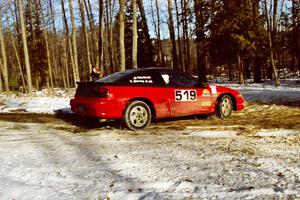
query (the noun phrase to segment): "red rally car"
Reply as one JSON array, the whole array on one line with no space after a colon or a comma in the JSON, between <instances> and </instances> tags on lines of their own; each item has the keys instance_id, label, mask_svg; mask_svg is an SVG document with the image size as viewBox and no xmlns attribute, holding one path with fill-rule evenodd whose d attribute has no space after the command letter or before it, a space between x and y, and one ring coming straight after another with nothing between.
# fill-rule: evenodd
<instances>
[{"instance_id":1,"label":"red rally car","mask_svg":"<svg viewBox=\"0 0 300 200\"><path fill-rule=\"evenodd\" d=\"M210 114L214 113L221 118L226 118L230 116L233 110L238 111L244 108L244 100L241 94L237 91L226 87L197 83L197 79L192 76L179 71L165 68L145 68L141 69L133 69L115 73L94 82L79 82L74 99L70 101L72 111L84 116L92 116L104 119L123 119L127 127L132 130L141 129L146 127L150 123L151 119L156 119L185 116L199 114Z\"/></svg>"}]
</instances>

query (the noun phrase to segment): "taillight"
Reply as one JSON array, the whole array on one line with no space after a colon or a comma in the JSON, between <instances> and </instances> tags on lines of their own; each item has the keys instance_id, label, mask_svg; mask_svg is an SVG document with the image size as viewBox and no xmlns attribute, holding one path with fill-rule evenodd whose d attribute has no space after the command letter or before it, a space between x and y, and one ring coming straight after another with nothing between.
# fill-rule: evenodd
<instances>
[{"instance_id":1,"label":"taillight","mask_svg":"<svg viewBox=\"0 0 300 200\"><path fill-rule=\"evenodd\" d=\"M106 98L110 96L110 93L108 89L103 87L96 87L96 89L97 97L102 98Z\"/></svg>"}]
</instances>

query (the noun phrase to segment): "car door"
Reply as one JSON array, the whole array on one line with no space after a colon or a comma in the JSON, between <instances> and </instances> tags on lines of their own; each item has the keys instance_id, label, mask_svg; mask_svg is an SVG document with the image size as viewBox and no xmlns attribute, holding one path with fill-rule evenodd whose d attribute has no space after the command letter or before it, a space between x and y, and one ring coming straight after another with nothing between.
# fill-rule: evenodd
<instances>
[{"instance_id":1,"label":"car door","mask_svg":"<svg viewBox=\"0 0 300 200\"><path fill-rule=\"evenodd\" d=\"M166 88L170 106L171 116L175 117L195 114L206 113L209 109L211 105L211 93L210 88L206 87L197 87L196 80L195 78L189 75L176 71L164 71L161 75L165 82L167 86Z\"/></svg>"}]
</instances>

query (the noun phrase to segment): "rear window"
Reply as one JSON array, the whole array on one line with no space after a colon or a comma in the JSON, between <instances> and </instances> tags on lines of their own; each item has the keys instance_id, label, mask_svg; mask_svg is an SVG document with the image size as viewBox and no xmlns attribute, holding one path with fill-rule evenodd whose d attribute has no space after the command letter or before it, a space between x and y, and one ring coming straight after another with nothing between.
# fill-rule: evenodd
<instances>
[{"instance_id":1,"label":"rear window","mask_svg":"<svg viewBox=\"0 0 300 200\"><path fill-rule=\"evenodd\" d=\"M138 72L134 74L129 75L125 80L128 83L136 85L144 85L159 86L163 86L165 85L160 75L159 74L149 70L150 71L144 71Z\"/></svg>"},{"instance_id":2,"label":"rear window","mask_svg":"<svg viewBox=\"0 0 300 200\"><path fill-rule=\"evenodd\" d=\"M115 73L114 73L98 80L95 82L111 83L117 83L121 82L119 83L123 82L124 78L125 80L128 75L128 71L127 73L125 72L117 72Z\"/></svg>"},{"instance_id":3,"label":"rear window","mask_svg":"<svg viewBox=\"0 0 300 200\"><path fill-rule=\"evenodd\" d=\"M153 72L155 71L150 70L140 71L132 70L127 70L123 72L118 72L114 73L96 81L96 82L107 83L116 83L134 85L156 86L165 86L165 84L160 74Z\"/></svg>"}]
</instances>

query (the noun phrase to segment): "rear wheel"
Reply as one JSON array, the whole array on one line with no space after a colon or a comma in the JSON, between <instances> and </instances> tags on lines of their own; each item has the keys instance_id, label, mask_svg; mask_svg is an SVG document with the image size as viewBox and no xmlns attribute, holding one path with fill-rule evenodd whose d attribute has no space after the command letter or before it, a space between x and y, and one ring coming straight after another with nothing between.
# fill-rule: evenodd
<instances>
[{"instance_id":1,"label":"rear wheel","mask_svg":"<svg viewBox=\"0 0 300 200\"><path fill-rule=\"evenodd\" d=\"M124 114L124 119L127 127L131 130L143 129L144 128L150 123L151 119L151 111L149 107L145 102L141 101L132 101L127 107Z\"/></svg>"},{"instance_id":2,"label":"rear wheel","mask_svg":"<svg viewBox=\"0 0 300 200\"><path fill-rule=\"evenodd\" d=\"M229 95L226 95L222 96L220 100L218 102L217 106L216 115L220 118L224 119L229 117L231 114L233 109L233 105L231 97Z\"/></svg>"}]
</instances>

